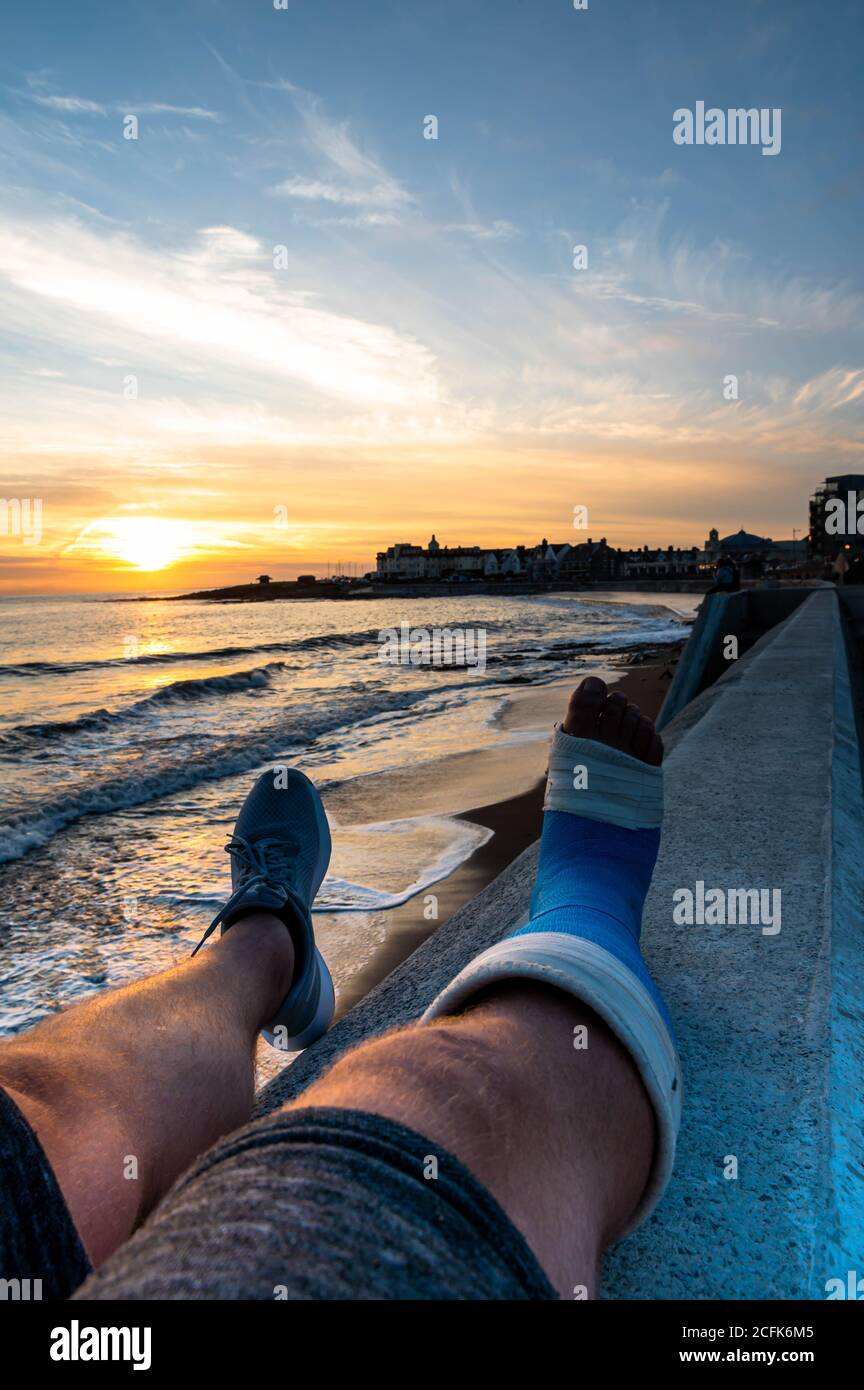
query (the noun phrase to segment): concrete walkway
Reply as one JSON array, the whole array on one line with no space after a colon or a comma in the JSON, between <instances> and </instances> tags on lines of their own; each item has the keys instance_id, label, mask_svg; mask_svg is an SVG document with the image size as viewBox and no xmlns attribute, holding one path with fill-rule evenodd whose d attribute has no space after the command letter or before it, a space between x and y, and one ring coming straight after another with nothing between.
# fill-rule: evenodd
<instances>
[{"instance_id":1,"label":"concrete walkway","mask_svg":"<svg viewBox=\"0 0 864 1390\"><path fill-rule=\"evenodd\" d=\"M784 623L773 629L665 729L667 806L662 848L645 913L644 947L675 1021L685 1074L685 1109L676 1174L666 1199L649 1225L618 1246L606 1261L605 1298L825 1298L825 1282L864 1265L864 1126L860 1096L864 1074L864 937L861 930L863 816L855 723L836 595L828 590L814 594ZM446 980L525 912L536 866L536 845L430 939L330 1032L263 1092L259 1104L265 1112L300 1091L346 1047L417 1016ZM672 893L702 881L706 888L781 890L781 930L769 935L758 925L674 925Z\"/></svg>"}]
</instances>

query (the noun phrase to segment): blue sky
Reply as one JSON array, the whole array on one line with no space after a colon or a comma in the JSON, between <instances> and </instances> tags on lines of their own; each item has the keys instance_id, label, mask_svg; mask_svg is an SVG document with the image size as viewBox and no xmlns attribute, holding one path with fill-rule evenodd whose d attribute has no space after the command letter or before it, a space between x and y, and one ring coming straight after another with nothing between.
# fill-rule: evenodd
<instances>
[{"instance_id":1,"label":"blue sky","mask_svg":"<svg viewBox=\"0 0 864 1390\"><path fill-rule=\"evenodd\" d=\"M588 504L594 530L619 543L701 542L709 524L781 535L804 525L807 493L826 472L860 468L861 336L861 6L849 0L594 1L581 13L567 0L439 0L439 4L295 0L278 12L269 0L42 4L6 0L0 75L0 437L10 468L4 491L44 495L55 524L45 551L26 557L34 576L92 561L95 551L82 532L119 514L161 516L190 526L189 558L212 567L220 547L242 564L263 515L290 497L291 567L325 552L362 559L393 539L530 540L535 530L565 538L574 504ZM782 109L782 152L772 159L755 147L675 146L673 112L702 100L709 106ZM573 245L588 246L588 269L573 270ZM138 116L138 140L123 140L125 115ZM726 375L739 377L739 399L723 399ZM423 118L438 117L438 140L423 139ZM19 583L24 559L14 554L4 572Z\"/></svg>"}]
</instances>

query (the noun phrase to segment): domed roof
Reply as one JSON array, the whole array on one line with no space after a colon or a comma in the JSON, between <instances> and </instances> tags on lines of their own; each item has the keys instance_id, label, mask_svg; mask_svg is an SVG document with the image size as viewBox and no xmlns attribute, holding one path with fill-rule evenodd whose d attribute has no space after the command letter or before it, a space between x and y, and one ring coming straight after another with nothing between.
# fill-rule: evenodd
<instances>
[{"instance_id":1,"label":"domed roof","mask_svg":"<svg viewBox=\"0 0 864 1390\"><path fill-rule=\"evenodd\" d=\"M719 543L722 549L749 549L769 545L771 540L740 529L739 532L721 539Z\"/></svg>"}]
</instances>

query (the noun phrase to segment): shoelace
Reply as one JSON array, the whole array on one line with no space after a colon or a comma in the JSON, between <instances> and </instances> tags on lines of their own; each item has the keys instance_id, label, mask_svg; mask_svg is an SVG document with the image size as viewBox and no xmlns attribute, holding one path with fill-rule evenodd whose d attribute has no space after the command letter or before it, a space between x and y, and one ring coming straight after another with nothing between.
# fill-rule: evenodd
<instances>
[{"instance_id":1,"label":"shoelace","mask_svg":"<svg viewBox=\"0 0 864 1390\"><path fill-rule=\"evenodd\" d=\"M263 886L285 898L290 894L281 879L292 868L292 860L296 860L296 851L284 838L266 837L253 843L236 834L232 834L223 849L239 864L239 884L208 927L192 954L193 958L234 906L236 900L247 893L250 887Z\"/></svg>"},{"instance_id":2,"label":"shoelace","mask_svg":"<svg viewBox=\"0 0 864 1390\"><path fill-rule=\"evenodd\" d=\"M298 854L297 847L283 837L267 837L251 842L236 834L232 834L224 847L225 852L240 863L241 869L247 871L240 885L250 876L267 878L281 887L282 878L288 876L296 864Z\"/></svg>"}]
</instances>

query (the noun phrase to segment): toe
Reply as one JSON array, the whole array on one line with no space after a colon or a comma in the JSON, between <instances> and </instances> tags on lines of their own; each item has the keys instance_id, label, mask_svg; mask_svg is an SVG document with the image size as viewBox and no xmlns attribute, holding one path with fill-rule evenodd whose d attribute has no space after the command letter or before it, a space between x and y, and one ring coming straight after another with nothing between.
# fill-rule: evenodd
<instances>
[{"instance_id":1,"label":"toe","mask_svg":"<svg viewBox=\"0 0 864 1390\"><path fill-rule=\"evenodd\" d=\"M617 747L621 747L621 723L627 707L626 697L620 692L614 692L609 695L599 721L598 730L600 739L605 743Z\"/></svg>"},{"instance_id":2,"label":"toe","mask_svg":"<svg viewBox=\"0 0 864 1390\"><path fill-rule=\"evenodd\" d=\"M654 766L659 766L663 763L664 749L662 737L654 731L651 743L646 758L646 762Z\"/></svg>"},{"instance_id":3,"label":"toe","mask_svg":"<svg viewBox=\"0 0 864 1390\"><path fill-rule=\"evenodd\" d=\"M629 753L632 749L634 736L639 725L641 712L637 705L628 703L621 721L621 748Z\"/></svg>"},{"instance_id":4,"label":"toe","mask_svg":"<svg viewBox=\"0 0 864 1390\"><path fill-rule=\"evenodd\" d=\"M571 696L563 726L564 732L579 737L596 739L630 753L651 765L660 766L663 758L663 744L651 720L641 714L638 706L629 703L622 692L614 691L610 694L605 683L598 677L589 676L584 679Z\"/></svg>"},{"instance_id":5,"label":"toe","mask_svg":"<svg viewBox=\"0 0 864 1390\"><path fill-rule=\"evenodd\" d=\"M648 761L648 754L651 748L653 738L655 737L653 723L648 718L641 716L631 744L631 753L644 761Z\"/></svg>"},{"instance_id":6,"label":"toe","mask_svg":"<svg viewBox=\"0 0 864 1390\"><path fill-rule=\"evenodd\" d=\"M586 677L571 696L563 726L564 732L577 737L597 737L597 721L604 708L607 697L607 688L604 682L596 677Z\"/></svg>"}]
</instances>

